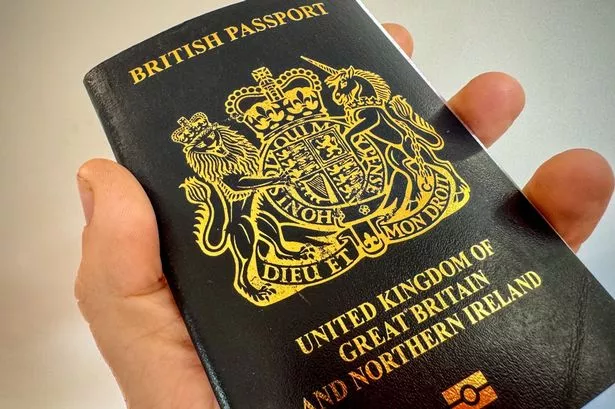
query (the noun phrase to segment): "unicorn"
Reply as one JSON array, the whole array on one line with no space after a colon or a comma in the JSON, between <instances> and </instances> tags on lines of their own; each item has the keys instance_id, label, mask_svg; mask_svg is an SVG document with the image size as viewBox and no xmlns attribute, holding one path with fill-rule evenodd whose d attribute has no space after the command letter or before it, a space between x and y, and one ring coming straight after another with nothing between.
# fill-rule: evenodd
<instances>
[{"instance_id":1,"label":"unicorn","mask_svg":"<svg viewBox=\"0 0 615 409\"><path fill-rule=\"evenodd\" d=\"M433 167L443 169L455 179L459 200L469 191L469 187L457 174L450 162L439 159L434 153L444 147L444 141L434 128L415 112L410 104L400 95L393 95L390 87L382 77L369 71L358 69L352 67L337 69L306 57L301 58L328 74L325 82L332 90L333 102L344 108L346 121L350 126L345 135L346 140L352 145L352 139L361 134L368 135L388 145L385 153L390 164L403 174L414 176L407 179L410 184L410 206L415 207L422 197L422 193L432 189Z\"/></svg>"}]
</instances>

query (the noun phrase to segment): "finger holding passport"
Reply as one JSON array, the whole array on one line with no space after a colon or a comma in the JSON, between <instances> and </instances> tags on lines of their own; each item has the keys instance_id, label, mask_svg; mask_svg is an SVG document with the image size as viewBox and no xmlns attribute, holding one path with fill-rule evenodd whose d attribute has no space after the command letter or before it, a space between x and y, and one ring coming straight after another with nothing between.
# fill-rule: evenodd
<instances>
[{"instance_id":1,"label":"finger holding passport","mask_svg":"<svg viewBox=\"0 0 615 409\"><path fill-rule=\"evenodd\" d=\"M102 63L85 76L85 84L118 161L135 176L149 196L158 221L163 270L221 408L327 409L332 408L580 408L615 382L615 330L615 302L560 237L492 159L358 0L309 1L242 2L195 18L139 44Z\"/></svg>"}]
</instances>

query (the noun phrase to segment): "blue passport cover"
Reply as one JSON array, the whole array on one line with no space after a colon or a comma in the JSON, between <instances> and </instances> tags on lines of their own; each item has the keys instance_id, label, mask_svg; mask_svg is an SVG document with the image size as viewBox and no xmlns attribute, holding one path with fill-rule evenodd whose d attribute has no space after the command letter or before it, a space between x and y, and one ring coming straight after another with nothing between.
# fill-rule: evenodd
<instances>
[{"instance_id":1,"label":"blue passport cover","mask_svg":"<svg viewBox=\"0 0 615 409\"><path fill-rule=\"evenodd\" d=\"M157 213L166 276L222 408L529 408L578 408L615 382L615 302L464 127L357 0L310 2L291 0L240 3L188 21L111 58L88 73L84 80L118 161L131 170L145 188Z\"/></svg>"}]
</instances>

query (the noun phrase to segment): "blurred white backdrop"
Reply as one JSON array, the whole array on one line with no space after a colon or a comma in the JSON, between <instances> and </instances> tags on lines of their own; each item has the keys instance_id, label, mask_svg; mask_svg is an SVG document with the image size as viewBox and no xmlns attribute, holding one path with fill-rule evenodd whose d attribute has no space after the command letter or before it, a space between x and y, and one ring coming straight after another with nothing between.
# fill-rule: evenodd
<instances>
[{"instance_id":1,"label":"blurred white backdrop","mask_svg":"<svg viewBox=\"0 0 615 409\"><path fill-rule=\"evenodd\" d=\"M94 344L73 300L73 276L78 265L82 216L74 181L77 167L91 156L113 157L81 82L86 71L101 61L134 44L180 22L224 5L228 0L147 0L86 2L73 0L0 0L0 135L3 143L0 152L0 225L3 237L0 254L0 408L123 409L122 397ZM525 183L540 163L560 151L575 147L588 147L601 152L615 165L615 141L613 134L615 94L614 0L579 1L575 0L477 0L462 2L455 0L365 0L367 5L380 20L404 23L414 34L416 44L415 61L441 94L448 98L477 73L494 70L505 71L519 78L527 92L527 109L505 138L491 150L493 156L520 186ZM602 224L579 255L611 293L615 294L614 266L615 205L611 205ZM592 403L590 409L615 408L615 387Z\"/></svg>"}]
</instances>

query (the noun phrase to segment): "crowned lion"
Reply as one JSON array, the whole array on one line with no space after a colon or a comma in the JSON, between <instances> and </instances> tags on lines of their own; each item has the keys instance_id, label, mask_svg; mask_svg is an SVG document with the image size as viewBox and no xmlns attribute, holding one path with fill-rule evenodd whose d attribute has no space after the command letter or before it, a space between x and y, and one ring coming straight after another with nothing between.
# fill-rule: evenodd
<instances>
[{"instance_id":1,"label":"crowned lion","mask_svg":"<svg viewBox=\"0 0 615 409\"><path fill-rule=\"evenodd\" d=\"M189 202L198 206L196 230L197 242L203 253L212 256L218 256L231 249L235 263L235 288L256 303L268 301L276 291L267 283L257 289L248 278L250 266L257 250L257 245L273 246L282 253L280 241L281 234L277 223L268 214L258 211L259 197L264 190L275 187L287 186L288 178L283 174L272 177L263 177L258 174L258 165L259 152L246 138L228 127L210 122L205 114L197 113L189 120L183 117L178 122L182 127L172 134L172 140L184 146L183 150L188 164L198 177L188 177L180 187L184 189Z\"/></svg>"}]
</instances>

